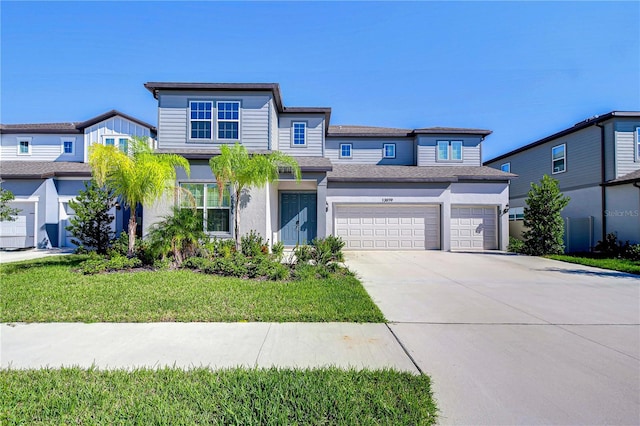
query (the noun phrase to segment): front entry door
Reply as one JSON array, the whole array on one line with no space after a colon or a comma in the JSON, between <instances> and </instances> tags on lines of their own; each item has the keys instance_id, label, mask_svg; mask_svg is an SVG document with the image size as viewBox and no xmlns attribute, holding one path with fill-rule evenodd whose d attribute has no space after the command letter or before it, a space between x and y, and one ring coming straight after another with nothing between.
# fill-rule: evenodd
<instances>
[{"instance_id":1,"label":"front entry door","mask_svg":"<svg viewBox=\"0 0 640 426\"><path fill-rule=\"evenodd\" d=\"M282 192L280 196L281 226L281 241L287 246L292 246L306 244L310 243L317 235L317 193L294 193Z\"/></svg>"}]
</instances>

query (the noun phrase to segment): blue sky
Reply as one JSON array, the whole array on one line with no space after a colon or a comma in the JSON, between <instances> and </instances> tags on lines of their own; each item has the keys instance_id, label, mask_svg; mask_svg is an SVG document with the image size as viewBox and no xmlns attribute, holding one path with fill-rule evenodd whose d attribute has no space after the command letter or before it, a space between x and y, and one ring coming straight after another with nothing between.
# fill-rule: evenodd
<instances>
[{"instance_id":1,"label":"blue sky","mask_svg":"<svg viewBox=\"0 0 640 426\"><path fill-rule=\"evenodd\" d=\"M147 81L244 82L279 82L285 106L331 106L333 124L356 124L408 128L443 126L486 128L494 131L483 144L484 161L570 126L593 115L616 110L640 110L640 2L232 2L1 2L0 123L81 121L115 108L156 125L157 103L143 85Z\"/></svg>"}]
</instances>

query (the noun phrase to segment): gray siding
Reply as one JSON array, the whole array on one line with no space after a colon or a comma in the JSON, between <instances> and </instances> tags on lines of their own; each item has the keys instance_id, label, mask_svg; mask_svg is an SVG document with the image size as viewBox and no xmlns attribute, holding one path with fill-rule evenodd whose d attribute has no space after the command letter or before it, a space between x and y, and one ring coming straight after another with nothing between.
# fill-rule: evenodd
<instances>
[{"instance_id":1,"label":"gray siding","mask_svg":"<svg viewBox=\"0 0 640 426\"><path fill-rule=\"evenodd\" d=\"M358 164L402 165L415 165L414 152L414 138L365 138L331 137L325 139L325 157L330 158L333 163ZM383 158L383 145L386 143L396 143L396 156L394 159L390 158ZM352 159L347 159L340 158L339 154L340 144L347 143L352 144Z\"/></svg>"},{"instance_id":2,"label":"gray siding","mask_svg":"<svg viewBox=\"0 0 640 426\"><path fill-rule=\"evenodd\" d=\"M614 123L610 121L604 124L605 152L605 180L610 180L615 179L616 175L615 158L615 142Z\"/></svg>"},{"instance_id":3,"label":"gray siding","mask_svg":"<svg viewBox=\"0 0 640 426\"><path fill-rule=\"evenodd\" d=\"M84 130L84 151L80 160L83 161L87 154L87 148L94 143L104 143L104 137L113 137L117 139L120 136L128 136L151 137L151 133L149 128L145 127L119 116L115 116L89 127Z\"/></svg>"},{"instance_id":4,"label":"gray siding","mask_svg":"<svg viewBox=\"0 0 640 426\"><path fill-rule=\"evenodd\" d=\"M538 182L544 174L548 174L559 181L560 187L563 191L597 185L601 182L600 160L601 156L600 135L600 128L592 126L513 155L507 157L495 162L487 163L488 166L499 169L501 164L511 162L511 172L517 174L519 177L511 181L510 193L512 198L525 197L530 187L531 182ZM566 171L562 173L552 174L551 148L562 144L566 144Z\"/></svg>"},{"instance_id":5,"label":"gray siding","mask_svg":"<svg viewBox=\"0 0 640 426\"><path fill-rule=\"evenodd\" d=\"M298 114L292 115L281 114L278 120L278 149L287 154L294 156L322 156L323 152L322 141L324 129L324 115L311 115L307 116ZM307 124L306 133L306 146L292 146L292 122L304 122Z\"/></svg>"},{"instance_id":6,"label":"gray siding","mask_svg":"<svg viewBox=\"0 0 640 426\"><path fill-rule=\"evenodd\" d=\"M249 149L268 149L269 121L269 107L271 99L271 93L248 94L240 92L218 92L204 93L200 91L195 92L160 92L159 99L158 134L158 147L166 149L197 145L214 146L226 143L235 143L235 140L218 140L217 135L217 125L215 105L216 101L240 101L240 108L239 141ZM189 123L188 116L190 100L205 100L214 102L212 139L207 141L195 141L189 140Z\"/></svg>"},{"instance_id":7,"label":"gray siding","mask_svg":"<svg viewBox=\"0 0 640 426\"><path fill-rule=\"evenodd\" d=\"M616 178L623 176L636 170L640 169L640 159L636 158L635 147L636 140L635 133L635 129L640 126L640 120L636 119L619 119L614 122L615 144Z\"/></svg>"},{"instance_id":8,"label":"gray siding","mask_svg":"<svg viewBox=\"0 0 640 426\"><path fill-rule=\"evenodd\" d=\"M472 166L481 166L481 137L461 137L461 135L418 135L417 152L417 166L453 166L457 165ZM437 142L442 140L449 141L463 141L463 146L462 161L437 161L436 150L437 152Z\"/></svg>"},{"instance_id":9,"label":"gray siding","mask_svg":"<svg viewBox=\"0 0 640 426\"><path fill-rule=\"evenodd\" d=\"M0 134L0 158L4 161L49 161L82 162L84 158L84 144L82 135L76 134L67 135L63 134ZM18 155L18 140L23 137L31 138L31 155ZM64 154L62 138L74 140L74 154Z\"/></svg>"}]
</instances>

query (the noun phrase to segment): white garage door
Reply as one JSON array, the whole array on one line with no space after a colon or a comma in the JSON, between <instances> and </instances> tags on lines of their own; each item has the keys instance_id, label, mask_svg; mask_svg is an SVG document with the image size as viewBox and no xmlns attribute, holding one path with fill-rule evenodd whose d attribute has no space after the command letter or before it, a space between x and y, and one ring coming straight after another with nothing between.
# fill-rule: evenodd
<instances>
[{"instance_id":1,"label":"white garage door","mask_svg":"<svg viewBox=\"0 0 640 426\"><path fill-rule=\"evenodd\" d=\"M26 248L35 246L34 232L35 210L35 204L31 202L22 202L16 201L9 203L11 208L16 208L19 210L15 221L6 221L0 222L0 248Z\"/></svg>"},{"instance_id":2,"label":"white garage door","mask_svg":"<svg viewBox=\"0 0 640 426\"><path fill-rule=\"evenodd\" d=\"M497 249L497 211L495 206L452 206L451 215L451 250L488 250Z\"/></svg>"},{"instance_id":3,"label":"white garage door","mask_svg":"<svg viewBox=\"0 0 640 426\"><path fill-rule=\"evenodd\" d=\"M380 205L376 204L360 205L336 205L334 220L335 234L345 240L345 249L364 250L384 250L440 249L440 221L439 206L429 205Z\"/></svg>"}]
</instances>

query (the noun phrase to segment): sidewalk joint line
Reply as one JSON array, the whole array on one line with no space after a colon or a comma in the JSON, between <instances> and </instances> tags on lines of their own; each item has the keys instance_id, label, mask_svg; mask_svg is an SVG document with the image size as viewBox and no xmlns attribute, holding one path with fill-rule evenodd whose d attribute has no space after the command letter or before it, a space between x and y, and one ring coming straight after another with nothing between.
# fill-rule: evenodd
<instances>
[{"instance_id":1,"label":"sidewalk joint line","mask_svg":"<svg viewBox=\"0 0 640 426\"><path fill-rule=\"evenodd\" d=\"M262 344L260 346L255 362L255 368L259 367L258 366L258 362L262 351L267 339L269 333L273 323L269 323L269 326L266 333L265 334Z\"/></svg>"},{"instance_id":2,"label":"sidewalk joint line","mask_svg":"<svg viewBox=\"0 0 640 426\"><path fill-rule=\"evenodd\" d=\"M390 327L389 323L385 323L385 325L392 335L397 342L408 357L412 363L421 375L425 374L403 343L401 341Z\"/></svg>"}]
</instances>

